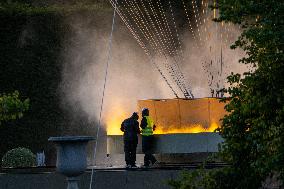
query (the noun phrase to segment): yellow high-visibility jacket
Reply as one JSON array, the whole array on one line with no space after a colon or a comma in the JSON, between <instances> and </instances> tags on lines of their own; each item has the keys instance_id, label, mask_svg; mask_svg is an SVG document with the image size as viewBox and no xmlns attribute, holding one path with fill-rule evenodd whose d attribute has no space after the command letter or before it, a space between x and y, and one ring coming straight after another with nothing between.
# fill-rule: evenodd
<instances>
[{"instance_id":1,"label":"yellow high-visibility jacket","mask_svg":"<svg viewBox=\"0 0 284 189\"><path fill-rule=\"evenodd\" d=\"M150 116L145 116L145 117L147 121L147 126L143 129L142 130L142 136L148 136L153 135L153 130L154 122Z\"/></svg>"}]
</instances>

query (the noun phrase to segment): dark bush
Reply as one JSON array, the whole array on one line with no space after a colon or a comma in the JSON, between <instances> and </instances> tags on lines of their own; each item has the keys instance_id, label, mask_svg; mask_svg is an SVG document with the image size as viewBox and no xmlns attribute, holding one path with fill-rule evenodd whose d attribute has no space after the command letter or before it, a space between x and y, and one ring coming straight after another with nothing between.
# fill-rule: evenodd
<instances>
[{"instance_id":1,"label":"dark bush","mask_svg":"<svg viewBox=\"0 0 284 189\"><path fill-rule=\"evenodd\" d=\"M16 148L9 151L3 156L2 161L2 167L10 168L11 166L12 168L19 167L31 167L36 165L36 157L32 152L32 151L26 148L18 147L20 148Z\"/></svg>"}]
</instances>

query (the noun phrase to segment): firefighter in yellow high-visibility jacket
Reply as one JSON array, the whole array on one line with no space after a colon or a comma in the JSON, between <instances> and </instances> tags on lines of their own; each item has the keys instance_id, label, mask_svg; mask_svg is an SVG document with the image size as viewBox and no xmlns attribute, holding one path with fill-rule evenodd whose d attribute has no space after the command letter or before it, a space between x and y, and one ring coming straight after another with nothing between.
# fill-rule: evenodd
<instances>
[{"instance_id":1,"label":"firefighter in yellow high-visibility jacket","mask_svg":"<svg viewBox=\"0 0 284 189\"><path fill-rule=\"evenodd\" d=\"M145 155L144 158L144 166L148 167L151 163L153 165L157 163L157 161L153 154L153 144L154 140L153 135L153 131L154 131L156 127L152 119L149 115L149 111L148 108L144 108L142 111L142 119L140 125L140 126L142 130L141 134L142 136L142 150Z\"/></svg>"}]
</instances>

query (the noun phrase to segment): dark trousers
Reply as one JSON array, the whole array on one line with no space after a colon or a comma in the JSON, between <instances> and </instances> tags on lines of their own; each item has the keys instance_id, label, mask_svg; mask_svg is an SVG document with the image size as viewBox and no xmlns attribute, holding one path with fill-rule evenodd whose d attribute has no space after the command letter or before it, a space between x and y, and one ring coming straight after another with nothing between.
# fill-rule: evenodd
<instances>
[{"instance_id":1,"label":"dark trousers","mask_svg":"<svg viewBox=\"0 0 284 189\"><path fill-rule=\"evenodd\" d=\"M153 135L149 136L142 136L142 150L145 155L144 158L144 164L145 166L149 166L151 162L153 164L157 161L156 159L153 155L153 150L154 140Z\"/></svg>"},{"instance_id":2,"label":"dark trousers","mask_svg":"<svg viewBox=\"0 0 284 189\"><path fill-rule=\"evenodd\" d=\"M127 165L135 166L136 156L137 140L124 140L124 144L125 160Z\"/></svg>"}]
</instances>

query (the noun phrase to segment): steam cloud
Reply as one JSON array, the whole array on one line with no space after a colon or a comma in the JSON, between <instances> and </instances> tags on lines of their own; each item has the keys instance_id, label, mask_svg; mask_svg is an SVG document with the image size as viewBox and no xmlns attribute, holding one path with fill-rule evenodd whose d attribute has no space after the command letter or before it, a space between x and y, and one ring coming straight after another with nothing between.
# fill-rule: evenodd
<instances>
[{"instance_id":1,"label":"steam cloud","mask_svg":"<svg viewBox=\"0 0 284 189\"><path fill-rule=\"evenodd\" d=\"M66 47L65 64L62 75L62 81L61 88L63 95L63 104L67 105L72 111L79 113L74 109L80 109L81 113L88 114L89 120L94 121L98 120L103 88L104 79L108 53L108 40L109 40L111 17L109 16L98 17L94 20L95 26L89 23L92 18L86 19L82 17L71 19L73 29L71 39ZM147 57L134 40L122 23L116 23L112 45L112 56L109 67L104 100L103 113L103 117L108 116L116 116L113 114L123 111L129 116L133 111L137 111L136 104L138 99L159 98L170 98L174 97L169 90L160 76L153 67L147 60Z\"/></svg>"},{"instance_id":2,"label":"steam cloud","mask_svg":"<svg viewBox=\"0 0 284 189\"><path fill-rule=\"evenodd\" d=\"M87 19L83 16L73 17L66 21L73 25L73 29L70 39L66 45L65 56L65 64L62 75L62 84L61 86L63 103L74 113L82 113L88 116L89 121L97 121L99 116L105 72L108 54L108 43L111 26L111 15L109 12L108 16L98 14L95 20L93 16ZM142 50L123 24L117 16L112 45L112 56L109 67L104 100L103 113L103 121L123 111L126 117L130 115L133 111L137 111L137 99L147 99L174 98L174 96L159 74L151 64ZM204 57L217 58L211 56L210 47L218 47L220 50L220 43L219 39L212 37L206 44L202 50L193 48L194 41L189 36L189 31L183 34L182 38L184 47L185 61L181 66L184 74L190 82L195 97L202 97L211 96L210 90L208 86L208 74L202 69L202 61L204 61ZM224 70L224 74L220 80L223 86L225 85L225 75L231 72L237 72L241 73L246 69L238 64L238 59L242 56L242 52L233 51L228 48L229 44L223 51L225 65ZM212 69L220 69L213 65ZM237 29L230 32L239 32Z\"/></svg>"}]
</instances>

